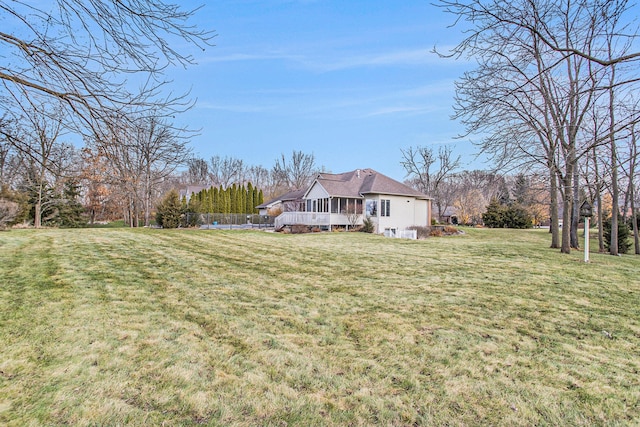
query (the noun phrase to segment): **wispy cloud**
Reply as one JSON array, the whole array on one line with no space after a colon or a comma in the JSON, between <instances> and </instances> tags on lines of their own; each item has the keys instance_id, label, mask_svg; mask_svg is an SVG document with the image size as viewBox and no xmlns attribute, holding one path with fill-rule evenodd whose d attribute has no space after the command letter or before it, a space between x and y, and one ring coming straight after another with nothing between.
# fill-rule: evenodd
<instances>
[{"instance_id":1,"label":"wispy cloud","mask_svg":"<svg viewBox=\"0 0 640 427\"><path fill-rule=\"evenodd\" d=\"M431 106L391 106L387 107L382 107L369 112L362 115L363 118L388 115L396 115L400 114L405 115L415 115L426 114L434 111L436 109Z\"/></svg>"},{"instance_id":2,"label":"wispy cloud","mask_svg":"<svg viewBox=\"0 0 640 427\"><path fill-rule=\"evenodd\" d=\"M274 60L297 61L303 59L299 56L278 52L264 52L257 54L237 53L233 53L217 55L212 55L198 61L201 63L214 63L231 62L254 61L267 61Z\"/></svg>"},{"instance_id":3,"label":"wispy cloud","mask_svg":"<svg viewBox=\"0 0 640 427\"><path fill-rule=\"evenodd\" d=\"M338 52L328 51L318 51L316 47L309 49L298 47L290 51L286 49L278 50L263 50L256 47L246 50L252 50L259 53L250 53L236 52L209 56L198 61L202 63L209 63L263 61L281 61L291 63L315 72L323 73L350 69L370 67L389 67L422 66L437 65L442 67L451 65L459 66L467 61L442 58L431 50L426 48L393 50L363 54L356 54L345 50Z\"/></svg>"},{"instance_id":4,"label":"wispy cloud","mask_svg":"<svg viewBox=\"0 0 640 427\"><path fill-rule=\"evenodd\" d=\"M433 62L439 58L427 49L416 49L412 50L406 50L358 55L346 55L329 58L313 58L309 60L305 60L303 64L317 71L326 72L355 68L366 67L376 67L425 65Z\"/></svg>"},{"instance_id":5,"label":"wispy cloud","mask_svg":"<svg viewBox=\"0 0 640 427\"><path fill-rule=\"evenodd\" d=\"M263 113L272 109L267 107L262 106L252 105L230 104L219 104L213 103L206 101L197 101L196 108L211 110L225 111L237 113Z\"/></svg>"}]
</instances>

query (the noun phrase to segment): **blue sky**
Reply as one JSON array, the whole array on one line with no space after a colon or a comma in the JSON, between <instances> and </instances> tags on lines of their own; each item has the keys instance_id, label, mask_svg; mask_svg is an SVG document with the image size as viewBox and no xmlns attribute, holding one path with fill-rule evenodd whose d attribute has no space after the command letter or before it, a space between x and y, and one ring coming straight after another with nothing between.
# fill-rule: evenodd
<instances>
[{"instance_id":1,"label":"blue sky","mask_svg":"<svg viewBox=\"0 0 640 427\"><path fill-rule=\"evenodd\" d=\"M185 70L171 71L177 91L190 88L198 103L193 109L177 118L178 123L201 129L201 134L192 140L193 152L206 159L214 155L242 158L246 163L270 168L281 153L289 156L293 149L314 154L317 164L335 173L368 167L400 180L404 179L400 149L412 146L433 146L436 151L441 144L455 144L454 151L462 155L466 167L484 167L473 160L474 149L468 140L453 140L463 128L451 120L455 81L469 64L439 57L430 52L435 46L444 51L461 37L459 28L446 28L454 19L425 0L384 1L282 0L220 0L208 2L198 13L194 22L201 27L216 30L215 46L195 55L198 64Z\"/></svg>"}]
</instances>

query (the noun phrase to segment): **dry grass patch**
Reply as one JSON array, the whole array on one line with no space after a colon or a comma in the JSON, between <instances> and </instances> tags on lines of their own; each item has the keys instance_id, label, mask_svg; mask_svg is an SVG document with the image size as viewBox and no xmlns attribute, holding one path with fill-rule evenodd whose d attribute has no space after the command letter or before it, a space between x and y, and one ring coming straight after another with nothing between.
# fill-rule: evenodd
<instances>
[{"instance_id":1,"label":"dry grass patch","mask_svg":"<svg viewBox=\"0 0 640 427\"><path fill-rule=\"evenodd\" d=\"M629 424L640 417L640 365L637 352L640 335L638 258L592 254L592 264L584 265L579 252L565 257L548 248L548 235L541 231L467 230L466 235L421 241L387 239L362 233L333 233L286 235L257 232L101 229L97 230L21 230L0 234L0 423L8 425L204 425L362 425Z\"/></svg>"}]
</instances>

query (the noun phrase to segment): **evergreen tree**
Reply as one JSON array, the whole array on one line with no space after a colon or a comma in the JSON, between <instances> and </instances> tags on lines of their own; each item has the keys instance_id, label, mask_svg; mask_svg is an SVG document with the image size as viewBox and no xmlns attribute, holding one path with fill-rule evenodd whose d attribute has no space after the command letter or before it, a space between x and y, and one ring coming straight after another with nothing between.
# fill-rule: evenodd
<instances>
[{"instance_id":1,"label":"evergreen tree","mask_svg":"<svg viewBox=\"0 0 640 427\"><path fill-rule=\"evenodd\" d=\"M214 211L214 199L215 187L211 187L208 191L208 202L205 211L205 213L213 213Z\"/></svg>"},{"instance_id":2,"label":"evergreen tree","mask_svg":"<svg viewBox=\"0 0 640 427\"><path fill-rule=\"evenodd\" d=\"M245 206L244 200L245 202L245 200L242 187L238 186L236 196L237 202L236 200L237 212L235 213L243 213Z\"/></svg>"},{"instance_id":3,"label":"evergreen tree","mask_svg":"<svg viewBox=\"0 0 640 427\"><path fill-rule=\"evenodd\" d=\"M529 213L528 210L518 203L515 203L510 206L506 207L504 214L504 227L509 228L522 229L531 228L533 225L533 219Z\"/></svg>"},{"instance_id":4,"label":"evergreen tree","mask_svg":"<svg viewBox=\"0 0 640 427\"><path fill-rule=\"evenodd\" d=\"M253 198L253 187L250 181L247 185L246 194L245 213L250 214L252 214L254 209Z\"/></svg>"},{"instance_id":5,"label":"evergreen tree","mask_svg":"<svg viewBox=\"0 0 640 427\"><path fill-rule=\"evenodd\" d=\"M258 213L258 209L255 208L262 203L260 201L260 197L261 191L256 187L254 187L253 192L253 208L252 212L254 213Z\"/></svg>"},{"instance_id":6,"label":"evergreen tree","mask_svg":"<svg viewBox=\"0 0 640 427\"><path fill-rule=\"evenodd\" d=\"M80 193L80 185L76 181L70 180L65 183L61 200L58 204L58 221L61 227L80 227L86 224L86 221L84 217L84 208L78 200Z\"/></svg>"},{"instance_id":7,"label":"evergreen tree","mask_svg":"<svg viewBox=\"0 0 640 427\"><path fill-rule=\"evenodd\" d=\"M236 191L236 187L235 182L230 188L228 188L229 192L230 208L229 213L236 213L236 207L237 209L236 202L237 204Z\"/></svg>"},{"instance_id":8,"label":"evergreen tree","mask_svg":"<svg viewBox=\"0 0 640 427\"><path fill-rule=\"evenodd\" d=\"M220 213L224 213L227 214L231 213L231 188L227 188L223 193L223 202L224 210Z\"/></svg>"},{"instance_id":9,"label":"evergreen tree","mask_svg":"<svg viewBox=\"0 0 640 427\"><path fill-rule=\"evenodd\" d=\"M498 201L500 205L507 206L509 206L512 202L508 188L506 182L502 179L496 195L495 197Z\"/></svg>"},{"instance_id":10,"label":"evergreen tree","mask_svg":"<svg viewBox=\"0 0 640 427\"><path fill-rule=\"evenodd\" d=\"M157 206L156 209L156 223L163 228L178 228L181 224L186 206L187 206L185 197L181 202L178 192L175 190L170 190Z\"/></svg>"},{"instance_id":11,"label":"evergreen tree","mask_svg":"<svg viewBox=\"0 0 640 427\"><path fill-rule=\"evenodd\" d=\"M197 195L193 195L189 200L187 207L186 212L193 213L198 213L201 211L201 207L203 203L200 199L202 198L198 196L199 194L200 196L201 192Z\"/></svg>"},{"instance_id":12,"label":"evergreen tree","mask_svg":"<svg viewBox=\"0 0 640 427\"><path fill-rule=\"evenodd\" d=\"M487 208L486 212L482 214L482 218L485 225L490 228L516 228L518 229L531 228L533 224L533 219L526 209L518 203L514 203L510 205L502 204L497 198L493 198Z\"/></svg>"},{"instance_id":13,"label":"evergreen tree","mask_svg":"<svg viewBox=\"0 0 640 427\"><path fill-rule=\"evenodd\" d=\"M500 203L497 197L494 197L491 201L487 208L486 212L482 214L482 218L484 225L490 228L503 228L505 221L505 210L504 206Z\"/></svg>"},{"instance_id":14,"label":"evergreen tree","mask_svg":"<svg viewBox=\"0 0 640 427\"><path fill-rule=\"evenodd\" d=\"M518 174L516 177L513 190L513 195L515 202L525 207L531 205L530 185L531 186L529 178L522 174Z\"/></svg>"},{"instance_id":15,"label":"evergreen tree","mask_svg":"<svg viewBox=\"0 0 640 427\"><path fill-rule=\"evenodd\" d=\"M219 203L219 192L217 187L213 187L212 190L213 190L212 201L212 208L211 213L216 213L220 212Z\"/></svg>"},{"instance_id":16,"label":"evergreen tree","mask_svg":"<svg viewBox=\"0 0 640 427\"><path fill-rule=\"evenodd\" d=\"M632 244L630 240L631 234L629 226L627 222L623 221L622 217L619 214L618 219L618 253L625 254L630 250ZM611 236L611 217L603 223L603 232L605 248L609 251L610 250Z\"/></svg>"}]
</instances>

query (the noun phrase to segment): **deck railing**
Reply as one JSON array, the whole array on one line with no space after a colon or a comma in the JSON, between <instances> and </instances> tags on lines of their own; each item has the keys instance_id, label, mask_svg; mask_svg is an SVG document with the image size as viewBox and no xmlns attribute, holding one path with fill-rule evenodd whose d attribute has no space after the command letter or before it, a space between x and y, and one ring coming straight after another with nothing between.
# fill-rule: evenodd
<instances>
[{"instance_id":1,"label":"deck railing","mask_svg":"<svg viewBox=\"0 0 640 427\"><path fill-rule=\"evenodd\" d=\"M274 225L276 229L289 225L299 225L297 224L312 226L330 226L330 213L306 212L284 212L275 218Z\"/></svg>"}]
</instances>

